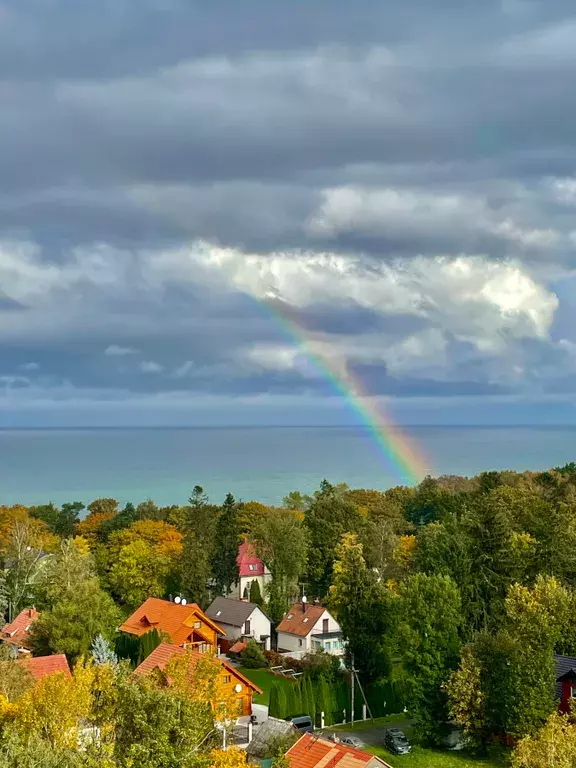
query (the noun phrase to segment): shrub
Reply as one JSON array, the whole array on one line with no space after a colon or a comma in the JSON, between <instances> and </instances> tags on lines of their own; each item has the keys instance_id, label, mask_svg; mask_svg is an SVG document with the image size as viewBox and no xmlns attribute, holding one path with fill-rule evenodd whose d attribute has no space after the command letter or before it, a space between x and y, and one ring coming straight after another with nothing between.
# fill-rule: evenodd
<instances>
[{"instance_id":1,"label":"shrub","mask_svg":"<svg viewBox=\"0 0 576 768\"><path fill-rule=\"evenodd\" d=\"M247 644L246 648L241 653L242 664L244 667L253 669L262 668L267 666L267 661L263 651L254 640L250 639Z\"/></svg>"}]
</instances>

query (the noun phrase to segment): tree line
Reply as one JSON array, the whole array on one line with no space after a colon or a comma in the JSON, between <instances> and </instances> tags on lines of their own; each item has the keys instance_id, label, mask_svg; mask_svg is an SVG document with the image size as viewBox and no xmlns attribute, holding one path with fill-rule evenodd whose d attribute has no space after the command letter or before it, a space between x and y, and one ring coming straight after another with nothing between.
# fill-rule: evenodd
<instances>
[{"instance_id":1,"label":"tree line","mask_svg":"<svg viewBox=\"0 0 576 768\"><path fill-rule=\"evenodd\" d=\"M149 597L181 594L205 608L215 594L226 594L238 576L236 560L239 543L246 537L273 574L266 595L259 595L273 621L279 621L304 584L308 597L323 600L337 617L347 640L347 653L365 683L393 683L407 702L423 738L435 742L442 723L455 718L471 742L483 749L494 739L513 741L536 736L555 710L553 653L576 654L576 631L572 617L576 602L576 464L541 472L487 472L472 478L453 476L428 478L415 488L397 487L384 491L357 489L324 481L311 496L294 490L279 507L238 501L229 493L221 504L214 504L197 485L185 506L159 507L151 501L120 507L114 499L97 499L85 509L78 503L29 507L0 507L0 555L5 567L0 583L2 610L16 611L33 600L42 612L32 632L35 651L66 653L72 660L86 653L97 631L110 639L120 619Z\"/></svg>"}]
</instances>

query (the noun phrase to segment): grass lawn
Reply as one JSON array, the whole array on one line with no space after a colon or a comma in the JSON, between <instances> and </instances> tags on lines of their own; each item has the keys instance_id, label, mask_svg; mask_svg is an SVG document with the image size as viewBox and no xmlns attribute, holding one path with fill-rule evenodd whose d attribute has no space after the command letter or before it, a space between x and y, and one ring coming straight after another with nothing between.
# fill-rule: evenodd
<instances>
[{"instance_id":1,"label":"grass lawn","mask_svg":"<svg viewBox=\"0 0 576 768\"><path fill-rule=\"evenodd\" d=\"M378 727L389 726L400 726L405 732L410 739L410 727L406 727L407 718L411 717L407 714L400 713L390 715L372 720L360 721L355 721L353 728L350 723L334 726L329 726L330 730L352 732L366 730Z\"/></svg>"},{"instance_id":2,"label":"grass lawn","mask_svg":"<svg viewBox=\"0 0 576 768\"><path fill-rule=\"evenodd\" d=\"M366 750L380 757L393 768L502 768L508 764L506 752L496 753L487 758L478 758L468 753L426 749L415 745L409 755L393 755L383 747L370 747Z\"/></svg>"},{"instance_id":3,"label":"grass lawn","mask_svg":"<svg viewBox=\"0 0 576 768\"><path fill-rule=\"evenodd\" d=\"M289 686L295 684L283 678L270 672L266 669L249 669L242 667L238 667L238 671L262 689L263 695L255 695L253 700L255 704L269 705L270 691L274 681L278 682L282 685Z\"/></svg>"}]
</instances>

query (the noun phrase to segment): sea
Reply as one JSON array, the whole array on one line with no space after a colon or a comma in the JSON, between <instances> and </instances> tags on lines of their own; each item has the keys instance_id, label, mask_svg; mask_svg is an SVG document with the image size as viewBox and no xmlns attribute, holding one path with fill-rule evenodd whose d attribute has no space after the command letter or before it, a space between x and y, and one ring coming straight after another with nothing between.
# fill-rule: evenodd
<instances>
[{"instance_id":1,"label":"sea","mask_svg":"<svg viewBox=\"0 0 576 768\"><path fill-rule=\"evenodd\" d=\"M185 504L194 485L201 485L214 503L220 503L229 491L239 500L254 500L277 505L289 491L313 492L324 478L334 484L344 482L351 487L385 489L408 481L364 429L357 427L325 427L78 429L0 430L0 504L35 504L80 501L86 504L98 497L113 497L122 504L152 499L161 505ZM473 475L486 470L541 470L576 460L576 427L453 427L426 426L405 428L405 432L427 458L427 469L432 477L444 474Z\"/></svg>"}]
</instances>

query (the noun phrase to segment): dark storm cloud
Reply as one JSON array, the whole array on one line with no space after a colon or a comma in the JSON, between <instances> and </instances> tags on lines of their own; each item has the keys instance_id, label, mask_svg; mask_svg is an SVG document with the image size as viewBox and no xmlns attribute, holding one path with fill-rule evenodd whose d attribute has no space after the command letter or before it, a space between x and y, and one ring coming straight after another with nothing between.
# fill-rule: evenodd
<instances>
[{"instance_id":1,"label":"dark storm cloud","mask_svg":"<svg viewBox=\"0 0 576 768\"><path fill-rule=\"evenodd\" d=\"M147 394L209 392L223 397L261 393L326 396L326 384L286 351L293 342L258 303L272 278L260 262L243 271L242 256L218 268L169 256L199 239L267 256L273 251L342 252L354 260L342 273L306 263L276 265L278 285L293 284L294 320L303 333L317 334L365 361L358 369L373 392L394 397L478 396L568 388L574 374L573 317L567 271L576 264L574 210L576 203L573 81L576 73L576 20L572 3L529 0L448 0L444 2L314 2L142 0L0 0L0 373L6 387L48 392L48 400L79 392ZM456 258L461 254L480 254L487 268L464 286L447 271L445 291L426 292L434 277L410 260ZM512 257L526 266L526 273L492 275L489 265ZM468 290L470 314L480 313L469 331L466 303L452 306L455 291ZM373 282L385 280L389 287L368 300ZM555 305L549 282L561 298L555 327L551 325ZM113 345L137 351L128 355L104 354ZM357 291L336 286L355 280L365 270ZM376 270L384 260L396 271L385 277ZM321 268L332 287L323 298ZM413 284L404 280L404 270L415 270ZM154 261L149 253L165 253L166 262Z\"/></svg>"}]
</instances>

